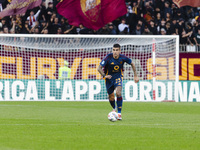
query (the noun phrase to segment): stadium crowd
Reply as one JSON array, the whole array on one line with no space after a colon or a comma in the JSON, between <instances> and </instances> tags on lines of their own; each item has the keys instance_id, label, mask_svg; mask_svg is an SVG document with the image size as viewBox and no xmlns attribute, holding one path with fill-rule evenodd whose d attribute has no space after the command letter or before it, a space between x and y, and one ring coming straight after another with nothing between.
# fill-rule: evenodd
<instances>
[{"instance_id":1,"label":"stadium crowd","mask_svg":"<svg viewBox=\"0 0 200 150\"><path fill-rule=\"evenodd\" d=\"M9 33L36 34L102 34L141 35L180 35L180 44L184 44L195 45L200 46L200 7L198 8L187 6L179 8L170 0L126 0L127 14L109 23L97 31L89 29L81 25L78 27L71 26L66 19L57 13L56 6L60 0L54 0L46 4L46 0L43 0L42 4L38 7L27 11L26 14L5 17L0 19L0 32L5 34ZM7 3L2 4L3 8L6 8Z\"/></svg>"}]
</instances>

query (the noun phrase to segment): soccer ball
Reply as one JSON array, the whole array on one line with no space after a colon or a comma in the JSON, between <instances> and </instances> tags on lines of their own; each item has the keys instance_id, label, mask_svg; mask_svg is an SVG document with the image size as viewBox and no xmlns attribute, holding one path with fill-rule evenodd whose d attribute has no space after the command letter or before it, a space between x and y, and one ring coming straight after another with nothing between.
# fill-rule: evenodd
<instances>
[{"instance_id":1,"label":"soccer ball","mask_svg":"<svg viewBox=\"0 0 200 150\"><path fill-rule=\"evenodd\" d=\"M113 122L117 121L117 113L115 112L110 112L108 115L108 119Z\"/></svg>"}]
</instances>

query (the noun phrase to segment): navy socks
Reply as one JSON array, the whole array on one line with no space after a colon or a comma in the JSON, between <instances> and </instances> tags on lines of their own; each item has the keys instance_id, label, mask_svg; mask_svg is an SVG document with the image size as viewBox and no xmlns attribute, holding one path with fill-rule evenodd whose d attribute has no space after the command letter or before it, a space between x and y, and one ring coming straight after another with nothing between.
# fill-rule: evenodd
<instances>
[{"instance_id":1,"label":"navy socks","mask_svg":"<svg viewBox=\"0 0 200 150\"><path fill-rule=\"evenodd\" d=\"M122 97L122 96L118 97L117 98L117 105L118 113L121 113L123 100Z\"/></svg>"}]
</instances>

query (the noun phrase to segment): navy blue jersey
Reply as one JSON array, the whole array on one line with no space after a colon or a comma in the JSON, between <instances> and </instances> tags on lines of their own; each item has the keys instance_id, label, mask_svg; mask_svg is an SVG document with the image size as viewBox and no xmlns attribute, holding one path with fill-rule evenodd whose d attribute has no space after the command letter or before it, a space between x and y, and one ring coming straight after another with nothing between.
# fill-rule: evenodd
<instances>
[{"instance_id":1,"label":"navy blue jersey","mask_svg":"<svg viewBox=\"0 0 200 150\"><path fill-rule=\"evenodd\" d=\"M113 58L113 53L108 54L101 62L100 65L104 67L104 71L106 75L111 75L112 77L111 79L115 80L116 79L122 77L123 77L123 68L124 62L129 63L127 64L131 64L132 60L124 55L120 54L119 58L117 59Z\"/></svg>"},{"instance_id":2,"label":"navy blue jersey","mask_svg":"<svg viewBox=\"0 0 200 150\"><path fill-rule=\"evenodd\" d=\"M108 54L101 62L100 65L104 67L104 71L106 75L111 75L112 77L111 79L107 79L105 80L106 82L106 87L108 94L112 94L113 93L115 88L118 86L122 86L123 69L124 62L129 63L127 64L131 64L132 60L124 55L120 54L119 58L117 59L113 58L113 53Z\"/></svg>"}]
</instances>

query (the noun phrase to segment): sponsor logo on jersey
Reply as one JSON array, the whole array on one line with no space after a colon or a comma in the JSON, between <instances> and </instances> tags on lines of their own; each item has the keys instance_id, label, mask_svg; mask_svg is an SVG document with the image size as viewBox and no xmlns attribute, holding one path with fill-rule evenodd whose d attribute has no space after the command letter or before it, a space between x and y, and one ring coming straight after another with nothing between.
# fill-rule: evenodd
<instances>
[{"instance_id":1,"label":"sponsor logo on jersey","mask_svg":"<svg viewBox=\"0 0 200 150\"><path fill-rule=\"evenodd\" d=\"M114 70L119 70L119 66L117 64L115 67L114 65Z\"/></svg>"}]
</instances>

